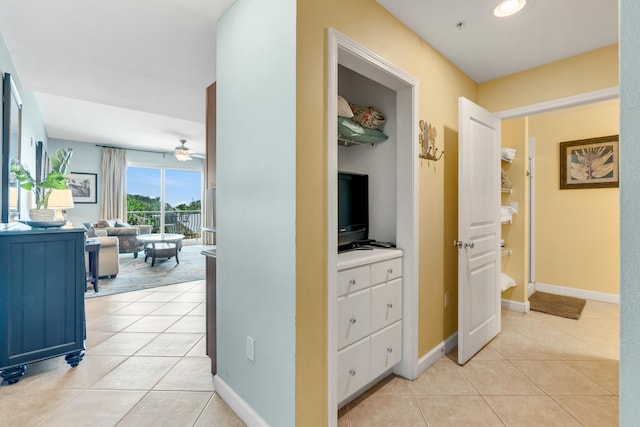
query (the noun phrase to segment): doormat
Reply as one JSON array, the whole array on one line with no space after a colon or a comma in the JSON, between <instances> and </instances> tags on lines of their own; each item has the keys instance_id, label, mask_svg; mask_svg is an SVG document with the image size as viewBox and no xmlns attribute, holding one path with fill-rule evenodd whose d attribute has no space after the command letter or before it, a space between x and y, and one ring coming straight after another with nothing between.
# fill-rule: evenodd
<instances>
[{"instance_id":1,"label":"doormat","mask_svg":"<svg viewBox=\"0 0 640 427\"><path fill-rule=\"evenodd\" d=\"M529 298L530 309L536 311L572 319L579 319L586 303L585 299L571 297L535 291Z\"/></svg>"}]
</instances>

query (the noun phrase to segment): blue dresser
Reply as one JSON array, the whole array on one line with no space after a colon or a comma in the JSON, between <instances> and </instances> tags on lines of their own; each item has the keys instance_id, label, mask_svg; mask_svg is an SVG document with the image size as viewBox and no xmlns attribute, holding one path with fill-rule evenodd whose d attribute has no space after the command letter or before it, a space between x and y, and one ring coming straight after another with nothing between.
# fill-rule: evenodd
<instances>
[{"instance_id":1,"label":"blue dresser","mask_svg":"<svg viewBox=\"0 0 640 427\"><path fill-rule=\"evenodd\" d=\"M29 363L64 355L67 362L73 367L77 366L84 356L85 321L84 294L86 286L84 246L85 236L83 228L32 229L24 224L0 224L0 374L3 385L17 382L24 373Z\"/></svg>"}]
</instances>

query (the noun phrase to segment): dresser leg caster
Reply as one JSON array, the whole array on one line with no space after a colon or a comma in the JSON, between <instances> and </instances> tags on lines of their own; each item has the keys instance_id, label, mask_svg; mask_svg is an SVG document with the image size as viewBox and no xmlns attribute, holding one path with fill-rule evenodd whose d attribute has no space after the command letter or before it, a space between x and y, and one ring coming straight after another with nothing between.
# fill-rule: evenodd
<instances>
[{"instance_id":1,"label":"dresser leg caster","mask_svg":"<svg viewBox=\"0 0 640 427\"><path fill-rule=\"evenodd\" d=\"M19 365L19 366L2 370L0 373L0 377L2 378L2 382L6 382L10 385L18 382L19 380L24 374L26 370L26 365Z\"/></svg>"},{"instance_id":2,"label":"dresser leg caster","mask_svg":"<svg viewBox=\"0 0 640 427\"><path fill-rule=\"evenodd\" d=\"M77 367L84 356L84 351L78 351L66 355L65 357L65 361L72 367Z\"/></svg>"}]
</instances>

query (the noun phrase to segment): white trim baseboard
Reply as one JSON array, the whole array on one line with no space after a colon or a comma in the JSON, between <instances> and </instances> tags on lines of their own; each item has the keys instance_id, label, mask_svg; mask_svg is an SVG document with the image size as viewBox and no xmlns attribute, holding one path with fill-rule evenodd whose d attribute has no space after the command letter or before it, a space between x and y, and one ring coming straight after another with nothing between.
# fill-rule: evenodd
<instances>
[{"instance_id":1,"label":"white trim baseboard","mask_svg":"<svg viewBox=\"0 0 640 427\"><path fill-rule=\"evenodd\" d=\"M501 302L501 307L508 310L524 313L526 313L530 311L530 305L529 301L525 302L525 303L513 301L512 300L502 299Z\"/></svg>"},{"instance_id":2,"label":"white trim baseboard","mask_svg":"<svg viewBox=\"0 0 640 427\"><path fill-rule=\"evenodd\" d=\"M416 379L426 371L450 351L457 346L457 341L458 333L456 332L450 336L431 350L425 355L419 359L418 364L418 370Z\"/></svg>"},{"instance_id":3,"label":"white trim baseboard","mask_svg":"<svg viewBox=\"0 0 640 427\"><path fill-rule=\"evenodd\" d=\"M257 414L249 404L245 401L227 384L216 374L214 377L214 388L216 393L224 400L243 422L249 426L263 427L267 427L270 425Z\"/></svg>"},{"instance_id":4,"label":"white trim baseboard","mask_svg":"<svg viewBox=\"0 0 640 427\"><path fill-rule=\"evenodd\" d=\"M609 303L620 304L620 296L615 294L603 293L604 292L591 291L548 284L536 282L534 286L535 290L560 295L605 302Z\"/></svg>"}]
</instances>

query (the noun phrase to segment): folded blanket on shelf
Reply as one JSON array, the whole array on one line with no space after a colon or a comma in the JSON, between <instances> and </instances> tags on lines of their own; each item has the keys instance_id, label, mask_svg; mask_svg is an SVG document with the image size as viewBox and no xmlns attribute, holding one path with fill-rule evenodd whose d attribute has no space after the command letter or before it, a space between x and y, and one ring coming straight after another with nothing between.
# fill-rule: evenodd
<instances>
[{"instance_id":1,"label":"folded blanket on shelf","mask_svg":"<svg viewBox=\"0 0 640 427\"><path fill-rule=\"evenodd\" d=\"M512 148L502 147L501 150L501 158L508 161L511 161L515 159L516 151L516 149Z\"/></svg>"},{"instance_id":2,"label":"folded blanket on shelf","mask_svg":"<svg viewBox=\"0 0 640 427\"><path fill-rule=\"evenodd\" d=\"M516 286L516 284L515 280L506 274L501 272L501 291L503 292L508 289L512 287Z\"/></svg>"},{"instance_id":3,"label":"folded blanket on shelf","mask_svg":"<svg viewBox=\"0 0 640 427\"><path fill-rule=\"evenodd\" d=\"M512 220L512 218L513 214L517 213L517 209L512 206L501 206L500 212L501 218L501 222L508 222Z\"/></svg>"}]
</instances>

